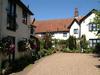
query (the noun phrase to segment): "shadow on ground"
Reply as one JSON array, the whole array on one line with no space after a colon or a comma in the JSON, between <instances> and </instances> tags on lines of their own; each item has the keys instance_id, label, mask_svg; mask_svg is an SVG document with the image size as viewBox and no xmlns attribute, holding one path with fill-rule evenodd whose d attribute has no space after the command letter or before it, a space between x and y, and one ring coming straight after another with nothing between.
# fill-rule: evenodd
<instances>
[{"instance_id":1,"label":"shadow on ground","mask_svg":"<svg viewBox=\"0 0 100 75\"><path fill-rule=\"evenodd\" d=\"M98 67L100 70L100 65L95 65L97 69Z\"/></svg>"},{"instance_id":2,"label":"shadow on ground","mask_svg":"<svg viewBox=\"0 0 100 75\"><path fill-rule=\"evenodd\" d=\"M100 54L94 54L93 57L100 58Z\"/></svg>"}]
</instances>

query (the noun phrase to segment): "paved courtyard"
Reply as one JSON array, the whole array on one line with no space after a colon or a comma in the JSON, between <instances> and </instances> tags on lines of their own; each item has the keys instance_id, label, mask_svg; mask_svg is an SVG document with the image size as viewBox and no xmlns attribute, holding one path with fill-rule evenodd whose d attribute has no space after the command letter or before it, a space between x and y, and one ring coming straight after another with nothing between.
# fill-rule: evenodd
<instances>
[{"instance_id":1,"label":"paved courtyard","mask_svg":"<svg viewBox=\"0 0 100 75\"><path fill-rule=\"evenodd\" d=\"M72 53L57 53L55 54L54 54L50 56L45 57L37 61L36 64L30 65L27 67L22 71L18 73L14 74L11 75L100 75L100 58L94 57L93 58L93 54L88 54Z\"/></svg>"}]
</instances>

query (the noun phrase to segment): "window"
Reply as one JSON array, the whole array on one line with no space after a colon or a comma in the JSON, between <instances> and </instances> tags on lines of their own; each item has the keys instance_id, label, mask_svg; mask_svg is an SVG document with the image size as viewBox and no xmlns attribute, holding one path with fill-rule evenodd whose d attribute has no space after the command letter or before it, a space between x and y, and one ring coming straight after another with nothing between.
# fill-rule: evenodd
<instances>
[{"instance_id":1,"label":"window","mask_svg":"<svg viewBox=\"0 0 100 75\"><path fill-rule=\"evenodd\" d=\"M100 24L97 24L97 31L99 31L100 29Z\"/></svg>"},{"instance_id":2,"label":"window","mask_svg":"<svg viewBox=\"0 0 100 75\"><path fill-rule=\"evenodd\" d=\"M74 29L74 34L78 34L78 29Z\"/></svg>"},{"instance_id":3,"label":"window","mask_svg":"<svg viewBox=\"0 0 100 75\"><path fill-rule=\"evenodd\" d=\"M27 24L27 11L26 13L23 9L22 14L22 18L23 16L22 22L25 24Z\"/></svg>"},{"instance_id":4,"label":"window","mask_svg":"<svg viewBox=\"0 0 100 75\"><path fill-rule=\"evenodd\" d=\"M100 43L100 39L89 39L89 41L90 45L89 43L90 47L96 47L94 46L98 43Z\"/></svg>"},{"instance_id":5,"label":"window","mask_svg":"<svg viewBox=\"0 0 100 75\"><path fill-rule=\"evenodd\" d=\"M98 29L96 24L89 24L89 31L97 31Z\"/></svg>"},{"instance_id":6,"label":"window","mask_svg":"<svg viewBox=\"0 0 100 75\"><path fill-rule=\"evenodd\" d=\"M65 31L63 34L63 37L67 37L67 33Z\"/></svg>"},{"instance_id":7,"label":"window","mask_svg":"<svg viewBox=\"0 0 100 75\"><path fill-rule=\"evenodd\" d=\"M33 34L34 33L34 29L32 25L30 28L30 34Z\"/></svg>"},{"instance_id":8,"label":"window","mask_svg":"<svg viewBox=\"0 0 100 75\"><path fill-rule=\"evenodd\" d=\"M15 4L12 0L8 0L7 15L7 23L8 25L7 29L15 31L17 26L16 21L16 2Z\"/></svg>"}]
</instances>

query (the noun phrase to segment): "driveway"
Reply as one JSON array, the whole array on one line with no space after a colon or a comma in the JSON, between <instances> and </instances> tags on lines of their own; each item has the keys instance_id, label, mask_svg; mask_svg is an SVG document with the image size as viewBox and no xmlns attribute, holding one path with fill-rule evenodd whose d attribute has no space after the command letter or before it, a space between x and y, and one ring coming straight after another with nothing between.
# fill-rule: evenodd
<instances>
[{"instance_id":1,"label":"driveway","mask_svg":"<svg viewBox=\"0 0 100 75\"><path fill-rule=\"evenodd\" d=\"M75 53L58 53L51 55L43 58L37 61L36 64L30 65L21 72L14 74L11 75L100 75L100 58L94 57L93 56L95 55L91 54L87 54Z\"/></svg>"}]
</instances>

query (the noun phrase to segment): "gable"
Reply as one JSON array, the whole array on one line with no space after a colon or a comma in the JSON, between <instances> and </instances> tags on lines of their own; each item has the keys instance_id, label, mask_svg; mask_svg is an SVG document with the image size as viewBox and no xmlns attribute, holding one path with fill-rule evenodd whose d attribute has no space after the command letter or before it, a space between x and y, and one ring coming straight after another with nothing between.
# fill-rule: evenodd
<instances>
[{"instance_id":1,"label":"gable","mask_svg":"<svg viewBox=\"0 0 100 75\"><path fill-rule=\"evenodd\" d=\"M78 26L79 24L79 22L75 19L74 19L68 28L70 29L72 26L73 25L75 24L73 23L77 23Z\"/></svg>"},{"instance_id":2,"label":"gable","mask_svg":"<svg viewBox=\"0 0 100 75\"><path fill-rule=\"evenodd\" d=\"M81 23L93 13L95 13L93 12L98 10L92 9L89 13L82 18L79 23L81 24Z\"/></svg>"}]
</instances>

